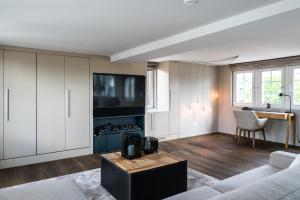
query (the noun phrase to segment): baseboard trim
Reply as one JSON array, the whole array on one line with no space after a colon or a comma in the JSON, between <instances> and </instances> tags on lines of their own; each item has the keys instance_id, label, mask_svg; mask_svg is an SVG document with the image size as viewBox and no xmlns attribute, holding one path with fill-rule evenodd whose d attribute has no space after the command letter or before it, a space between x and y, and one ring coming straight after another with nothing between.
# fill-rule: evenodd
<instances>
[{"instance_id":1,"label":"baseboard trim","mask_svg":"<svg viewBox=\"0 0 300 200\"><path fill-rule=\"evenodd\" d=\"M88 155L93 153L91 148L85 148L81 149L78 149L60 152L51 153L47 154L37 155L25 157L15 158L14 159L0 160L0 169L3 169L8 168L21 166L33 164L62 159L74 157Z\"/></svg>"},{"instance_id":2,"label":"baseboard trim","mask_svg":"<svg viewBox=\"0 0 300 200\"><path fill-rule=\"evenodd\" d=\"M280 142L272 140L268 140L268 134L267 136L267 142L271 142L272 143L285 145L285 142ZM229 133L221 132L217 132L219 133L228 135L233 136L236 134L234 133ZM256 140L260 140L263 141L260 137L258 133L256 136ZM299 147L300 147L300 141L297 141L296 139L296 145L294 146ZM293 146L292 142L290 140L289 142L289 146ZM251 137L252 139L252 134Z\"/></svg>"},{"instance_id":3,"label":"baseboard trim","mask_svg":"<svg viewBox=\"0 0 300 200\"><path fill-rule=\"evenodd\" d=\"M219 132L214 131L210 132L200 132L187 135L182 136L181 134L179 138L191 138L197 136L206 135L218 133Z\"/></svg>"},{"instance_id":4,"label":"baseboard trim","mask_svg":"<svg viewBox=\"0 0 300 200\"><path fill-rule=\"evenodd\" d=\"M159 141L164 141L178 139L179 138L179 134L171 134L169 135L163 136L159 136L157 137Z\"/></svg>"}]
</instances>

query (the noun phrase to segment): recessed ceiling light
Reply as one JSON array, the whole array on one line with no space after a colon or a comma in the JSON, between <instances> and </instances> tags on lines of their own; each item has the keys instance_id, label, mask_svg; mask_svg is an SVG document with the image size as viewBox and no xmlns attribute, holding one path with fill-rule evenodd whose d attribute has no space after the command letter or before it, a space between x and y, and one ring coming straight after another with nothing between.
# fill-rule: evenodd
<instances>
[{"instance_id":1,"label":"recessed ceiling light","mask_svg":"<svg viewBox=\"0 0 300 200\"><path fill-rule=\"evenodd\" d=\"M184 4L187 5L195 5L197 2L197 0L184 0Z\"/></svg>"}]
</instances>

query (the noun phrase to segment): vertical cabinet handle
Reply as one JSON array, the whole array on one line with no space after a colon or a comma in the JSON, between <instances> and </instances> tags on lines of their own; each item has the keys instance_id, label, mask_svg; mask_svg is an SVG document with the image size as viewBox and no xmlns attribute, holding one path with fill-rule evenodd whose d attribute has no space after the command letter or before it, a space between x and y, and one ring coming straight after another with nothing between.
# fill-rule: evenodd
<instances>
[{"instance_id":1,"label":"vertical cabinet handle","mask_svg":"<svg viewBox=\"0 0 300 200\"><path fill-rule=\"evenodd\" d=\"M155 117L154 113L151 113L150 116L151 116L150 121L151 125L150 123L150 127L151 131L155 131L155 127L154 129L155 125L154 122L155 124Z\"/></svg>"},{"instance_id":2,"label":"vertical cabinet handle","mask_svg":"<svg viewBox=\"0 0 300 200\"><path fill-rule=\"evenodd\" d=\"M169 111L171 111L172 105L171 106L172 102L172 92L173 91L169 90Z\"/></svg>"},{"instance_id":3,"label":"vertical cabinet handle","mask_svg":"<svg viewBox=\"0 0 300 200\"><path fill-rule=\"evenodd\" d=\"M66 94L66 114L69 119L71 115L70 110L70 91L71 90L67 89Z\"/></svg>"},{"instance_id":4,"label":"vertical cabinet handle","mask_svg":"<svg viewBox=\"0 0 300 200\"><path fill-rule=\"evenodd\" d=\"M6 121L9 121L10 119L10 91L8 87L6 90Z\"/></svg>"},{"instance_id":5,"label":"vertical cabinet handle","mask_svg":"<svg viewBox=\"0 0 300 200\"><path fill-rule=\"evenodd\" d=\"M150 131L153 131L153 116L151 112L150 115Z\"/></svg>"},{"instance_id":6,"label":"vertical cabinet handle","mask_svg":"<svg viewBox=\"0 0 300 200\"><path fill-rule=\"evenodd\" d=\"M152 121L152 127L153 125L152 130L155 131L156 123L156 117L154 113L153 112Z\"/></svg>"}]
</instances>

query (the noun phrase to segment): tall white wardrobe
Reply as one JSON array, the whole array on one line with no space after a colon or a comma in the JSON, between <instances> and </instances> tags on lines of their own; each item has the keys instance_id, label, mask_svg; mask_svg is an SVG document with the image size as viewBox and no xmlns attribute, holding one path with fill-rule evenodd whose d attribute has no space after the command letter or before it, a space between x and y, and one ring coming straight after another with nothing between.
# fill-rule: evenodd
<instances>
[{"instance_id":1,"label":"tall white wardrobe","mask_svg":"<svg viewBox=\"0 0 300 200\"><path fill-rule=\"evenodd\" d=\"M4 130L3 135L4 155L4 159L33 155L36 154L36 54L34 53L11 51L4 51L4 64L3 68L4 90Z\"/></svg>"},{"instance_id":2,"label":"tall white wardrobe","mask_svg":"<svg viewBox=\"0 0 300 200\"><path fill-rule=\"evenodd\" d=\"M168 64L169 83L168 81L169 92L166 92L164 98L169 98L169 109L165 111L152 112L147 114L147 135L151 135L163 140L188 137L198 135L210 133L217 131L218 117L218 112L217 101L218 91L217 68L213 66L205 66L193 63L175 62L171 61L162 63L164 67ZM157 101L163 96L159 95ZM157 87L161 87L159 82Z\"/></svg>"},{"instance_id":3,"label":"tall white wardrobe","mask_svg":"<svg viewBox=\"0 0 300 200\"><path fill-rule=\"evenodd\" d=\"M0 50L0 111L5 114L0 116L0 123L3 129L0 129L0 160L15 159L29 156L33 156L90 147L89 122L89 58L83 57L76 57L43 53L30 52L10 50Z\"/></svg>"},{"instance_id":4,"label":"tall white wardrobe","mask_svg":"<svg viewBox=\"0 0 300 200\"><path fill-rule=\"evenodd\" d=\"M213 66L207 66L198 64L190 63L181 63L179 62L174 65L177 65L177 72L180 78L179 81L179 85L177 88L173 88L173 90L178 90L178 102L176 106L179 110L179 133L180 137L188 137L198 135L206 134L216 132L218 129L218 91L217 68Z\"/></svg>"}]
</instances>

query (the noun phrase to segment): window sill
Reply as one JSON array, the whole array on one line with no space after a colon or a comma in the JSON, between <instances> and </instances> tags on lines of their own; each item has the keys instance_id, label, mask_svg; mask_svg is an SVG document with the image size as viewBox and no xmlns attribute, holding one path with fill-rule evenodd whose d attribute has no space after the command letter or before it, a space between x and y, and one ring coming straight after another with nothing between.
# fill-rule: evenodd
<instances>
[{"instance_id":1,"label":"window sill","mask_svg":"<svg viewBox=\"0 0 300 200\"><path fill-rule=\"evenodd\" d=\"M165 110L153 109L149 109L145 112L150 113L158 113L165 112L169 112L169 110Z\"/></svg>"},{"instance_id":2,"label":"window sill","mask_svg":"<svg viewBox=\"0 0 300 200\"><path fill-rule=\"evenodd\" d=\"M277 112L285 112L290 109L288 108L283 108L285 107L277 108L272 108L268 109L264 107L258 107L248 106L232 105L232 107L231 105L232 109L242 109L244 107L248 107L254 110L258 111L262 111ZM293 113L293 111L300 111L300 106L299 107L295 107L293 109L293 107L291 108Z\"/></svg>"}]
</instances>

